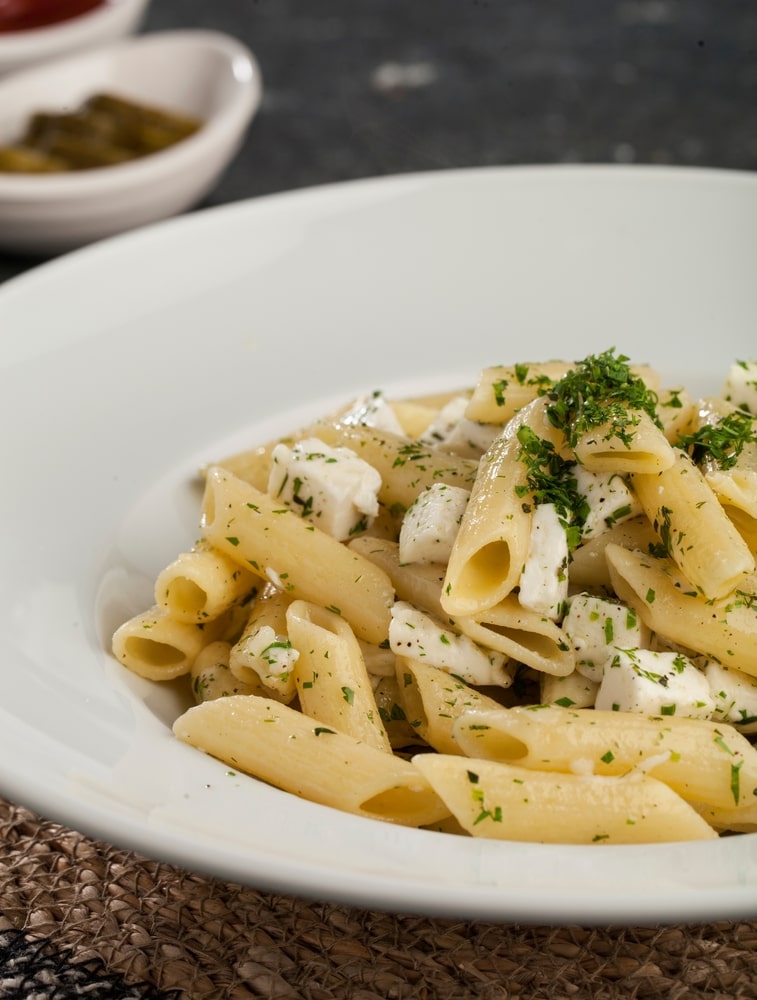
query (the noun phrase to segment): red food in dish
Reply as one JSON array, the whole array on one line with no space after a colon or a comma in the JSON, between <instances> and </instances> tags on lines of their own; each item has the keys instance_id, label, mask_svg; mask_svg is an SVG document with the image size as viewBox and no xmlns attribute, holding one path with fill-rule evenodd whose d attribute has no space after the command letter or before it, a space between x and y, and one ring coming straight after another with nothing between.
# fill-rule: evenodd
<instances>
[{"instance_id":1,"label":"red food in dish","mask_svg":"<svg viewBox=\"0 0 757 1000\"><path fill-rule=\"evenodd\" d=\"M108 0L0 0L0 33L29 30L53 25L76 17L89 12L103 5Z\"/></svg>"}]
</instances>

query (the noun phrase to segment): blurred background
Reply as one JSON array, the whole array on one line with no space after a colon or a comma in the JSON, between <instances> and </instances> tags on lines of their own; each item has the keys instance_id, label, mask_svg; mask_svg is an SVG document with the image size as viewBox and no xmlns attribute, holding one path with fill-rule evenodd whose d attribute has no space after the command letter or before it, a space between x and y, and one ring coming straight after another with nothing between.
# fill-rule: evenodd
<instances>
[{"instance_id":1,"label":"blurred background","mask_svg":"<svg viewBox=\"0 0 757 1000\"><path fill-rule=\"evenodd\" d=\"M757 165L757 3L750 0L522 0L206 0L153 0L141 32L194 28L216 29L238 37L254 51L263 72L264 99L243 147L218 186L198 209L290 189L369 176L495 164L638 163L753 170ZM6 280L42 260L1 254L0 280Z\"/></svg>"}]
</instances>

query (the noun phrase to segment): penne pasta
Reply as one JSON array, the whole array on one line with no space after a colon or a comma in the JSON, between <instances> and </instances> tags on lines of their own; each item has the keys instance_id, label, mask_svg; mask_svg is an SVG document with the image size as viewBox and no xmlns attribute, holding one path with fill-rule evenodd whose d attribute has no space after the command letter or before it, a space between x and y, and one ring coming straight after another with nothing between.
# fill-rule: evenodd
<instances>
[{"instance_id":1,"label":"penne pasta","mask_svg":"<svg viewBox=\"0 0 757 1000\"><path fill-rule=\"evenodd\" d=\"M117 629L112 640L112 652L116 659L133 672L146 679L158 681L168 681L189 673L196 658L205 646L223 636L226 622L221 619L205 624L196 624L179 621L168 614L161 608L156 606L128 620Z\"/></svg>"},{"instance_id":2,"label":"penne pasta","mask_svg":"<svg viewBox=\"0 0 757 1000\"><path fill-rule=\"evenodd\" d=\"M420 771L411 763L324 726L291 708L269 699L242 695L205 702L188 710L174 722L173 731L177 738L250 775L303 798L362 816L410 826L421 826L441 821L449 812Z\"/></svg>"},{"instance_id":3,"label":"penne pasta","mask_svg":"<svg viewBox=\"0 0 757 1000\"><path fill-rule=\"evenodd\" d=\"M523 608L515 596L508 596L494 607L475 615L461 617L455 620L456 627L480 646L503 653L509 658L541 672L557 676L565 676L571 673L575 666L575 659L559 626L542 614Z\"/></svg>"},{"instance_id":4,"label":"penne pasta","mask_svg":"<svg viewBox=\"0 0 757 1000\"><path fill-rule=\"evenodd\" d=\"M745 575L755 571L755 558L725 513L713 491L691 459L682 450L677 450L672 467L656 474L639 473L633 476L632 481L636 494L668 553L694 587L701 590L706 598L719 598L731 592Z\"/></svg>"},{"instance_id":5,"label":"penne pasta","mask_svg":"<svg viewBox=\"0 0 757 1000\"><path fill-rule=\"evenodd\" d=\"M670 468L674 461L674 449L663 432L644 411L633 411L628 414L629 423L620 434L616 425L609 421L583 433L576 442L574 448L575 457L588 470L596 473L611 472L652 474Z\"/></svg>"},{"instance_id":6,"label":"penne pasta","mask_svg":"<svg viewBox=\"0 0 757 1000\"><path fill-rule=\"evenodd\" d=\"M754 608L757 599L754 579L744 581L744 589L717 600L708 600L685 579L669 560L657 558L612 544L605 549L613 589L620 599L634 609L648 628L672 641L753 676L757 676L755 653L757 646L757 619Z\"/></svg>"},{"instance_id":7,"label":"penne pasta","mask_svg":"<svg viewBox=\"0 0 757 1000\"><path fill-rule=\"evenodd\" d=\"M463 828L471 835L501 840L577 844L624 844L713 839L718 835L696 811L662 782L643 775L611 777L530 771L524 768L501 763L438 754L413 757L413 762L429 782Z\"/></svg>"},{"instance_id":8,"label":"penne pasta","mask_svg":"<svg viewBox=\"0 0 757 1000\"><path fill-rule=\"evenodd\" d=\"M155 603L177 620L192 623L201 623L218 617L233 605L243 603L254 591L260 578L220 552L208 546L199 545L193 550L183 553L157 576L155 586Z\"/></svg>"},{"instance_id":9,"label":"penne pasta","mask_svg":"<svg viewBox=\"0 0 757 1000\"><path fill-rule=\"evenodd\" d=\"M689 801L727 808L752 802L757 794L757 750L730 725L672 716L650 717L635 713L563 708L552 706L523 706L487 711L471 711L459 717L455 724L455 738L466 755L516 764L523 768L554 772L620 776L635 768L654 776Z\"/></svg>"},{"instance_id":10,"label":"penne pasta","mask_svg":"<svg viewBox=\"0 0 757 1000\"><path fill-rule=\"evenodd\" d=\"M526 465L519 461L521 446L519 431L526 427L540 437L555 437L546 422L545 411L546 400L540 398L525 406L506 427L482 459L447 567L441 600L444 610L453 617L474 615L494 606L509 594L517 584L528 551L531 523L530 509L524 499L528 493Z\"/></svg>"},{"instance_id":11,"label":"penne pasta","mask_svg":"<svg viewBox=\"0 0 757 1000\"><path fill-rule=\"evenodd\" d=\"M264 690L260 682L250 685L242 682L229 670L230 643L220 640L204 647L197 656L190 670L192 692L196 702L199 703L233 695L263 694Z\"/></svg>"},{"instance_id":12,"label":"penne pasta","mask_svg":"<svg viewBox=\"0 0 757 1000\"><path fill-rule=\"evenodd\" d=\"M497 701L455 676L416 659L397 657L396 668L398 695L405 717L416 732L430 746L441 753L456 754L463 753L454 735L454 722L461 714L474 709L496 709L502 707Z\"/></svg>"},{"instance_id":13,"label":"penne pasta","mask_svg":"<svg viewBox=\"0 0 757 1000\"><path fill-rule=\"evenodd\" d=\"M387 752L391 751L390 741L381 719L359 644L347 622L334 613L299 599L290 605L286 613L288 635L298 654L294 672L300 706L305 714L366 744Z\"/></svg>"},{"instance_id":14,"label":"penne pasta","mask_svg":"<svg viewBox=\"0 0 757 1000\"><path fill-rule=\"evenodd\" d=\"M394 592L390 579L377 566L280 505L272 498L221 469L213 468L208 473L203 508L203 526L207 539L217 548L242 565L286 592L290 598L301 598L319 603L344 616L359 637L374 643L382 642L387 634Z\"/></svg>"}]
</instances>

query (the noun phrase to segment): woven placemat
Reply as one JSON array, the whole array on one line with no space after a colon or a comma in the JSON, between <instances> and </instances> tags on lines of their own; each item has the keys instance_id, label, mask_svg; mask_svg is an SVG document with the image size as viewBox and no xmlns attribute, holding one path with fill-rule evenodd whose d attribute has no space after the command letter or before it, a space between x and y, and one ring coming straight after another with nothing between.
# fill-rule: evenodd
<instances>
[{"instance_id":1,"label":"woven placemat","mask_svg":"<svg viewBox=\"0 0 757 1000\"><path fill-rule=\"evenodd\" d=\"M544 998L718 998L757 998L757 922L626 928L538 927L398 916L271 894L205 877L102 844L0 799L0 996L44 1000L72 997L129 1000L220 998L280 998L374 1000L465 1000L540 1000Z\"/></svg>"}]
</instances>

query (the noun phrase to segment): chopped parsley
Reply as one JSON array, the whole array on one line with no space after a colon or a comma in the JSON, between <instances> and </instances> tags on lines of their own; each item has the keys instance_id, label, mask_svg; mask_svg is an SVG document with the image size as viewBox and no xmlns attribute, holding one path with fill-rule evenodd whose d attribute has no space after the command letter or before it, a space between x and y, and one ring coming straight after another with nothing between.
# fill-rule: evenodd
<instances>
[{"instance_id":1,"label":"chopped parsley","mask_svg":"<svg viewBox=\"0 0 757 1000\"><path fill-rule=\"evenodd\" d=\"M757 421L750 415L742 411L734 411L713 424L706 424L693 433L680 435L676 446L686 451L694 462L699 465L708 462L715 462L720 469L727 470L733 467L747 444L757 443Z\"/></svg>"},{"instance_id":2,"label":"chopped parsley","mask_svg":"<svg viewBox=\"0 0 757 1000\"><path fill-rule=\"evenodd\" d=\"M556 382L546 394L548 401L546 414L553 426L563 431L572 449L585 434L598 427L609 425L605 440L617 437L628 447L633 437L633 428L639 423L639 413L644 412L659 426L656 409L657 397L640 378L632 373L625 355L617 354L612 348L600 354L588 356Z\"/></svg>"}]
</instances>

